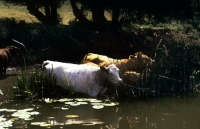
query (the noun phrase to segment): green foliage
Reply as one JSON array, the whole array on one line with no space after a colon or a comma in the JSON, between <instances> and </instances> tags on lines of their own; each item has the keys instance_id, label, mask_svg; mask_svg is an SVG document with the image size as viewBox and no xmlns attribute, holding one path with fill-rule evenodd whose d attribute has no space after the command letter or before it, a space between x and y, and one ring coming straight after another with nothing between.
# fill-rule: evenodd
<instances>
[{"instance_id":1,"label":"green foliage","mask_svg":"<svg viewBox=\"0 0 200 129\"><path fill-rule=\"evenodd\" d=\"M110 0L74 0L77 2L81 3L84 7L87 10L91 10L92 7L96 7L105 9L112 13L113 9L117 7L121 8L120 17L120 21L123 22L128 22L132 21L132 22L141 24L148 23L155 24L161 22L169 23L173 21L188 22L197 18L198 20L199 16L199 9L200 3L199 5L199 0L181 0L176 1L172 0L125 0L122 1L120 0L114 0L116 1ZM29 1L25 0L0 0L6 4L8 4L25 5L26 6ZM45 4L50 2L50 0L32 0L37 4L37 7L43 7ZM64 4L67 0L57 0L58 7L59 7Z\"/></svg>"},{"instance_id":2,"label":"green foliage","mask_svg":"<svg viewBox=\"0 0 200 129\"><path fill-rule=\"evenodd\" d=\"M199 37L198 39L194 38L191 38L191 35L187 34L186 35L184 31L175 31L171 33L173 36L172 38L170 35L166 35L159 39L155 49L154 56L155 63L144 71L145 75L141 83L137 84L141 87L146 88L151 88L145 92L141 90L139 91L146 93L141 96L145 96L151 94L157 95L171 93L183 93L197 91L199 92L199 86L200 80L199 82L200 76L199 77L200 63L200 52ZM194 37L198 35L198 34L199 33L190 31Z\"/></svg>"}]
</instances>

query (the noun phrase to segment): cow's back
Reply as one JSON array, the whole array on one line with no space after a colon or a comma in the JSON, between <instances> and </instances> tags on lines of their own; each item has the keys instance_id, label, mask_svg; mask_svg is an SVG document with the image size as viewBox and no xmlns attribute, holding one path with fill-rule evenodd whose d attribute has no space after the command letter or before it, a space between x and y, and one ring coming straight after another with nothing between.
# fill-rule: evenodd
<instances>
[{"instance_id":1,"label":"cow's back","mask_svg":"<svg viewBox=\"0 0 200 129\"><path fill-rule=\"evenodd\" d=\"M57 76L58 85L62 85L67 86L67 85L71 86L75 86L74 89L75 92L81 92L78 90L85 90L82 92L86 92L87 89L83 87L86 87L90 85L94 85L91 83L98 83L98 81L95 77L100 68L96 66L87 66L79 65L73 64L75 65L68 64L68 66L64 67L60 66L55 73ZM69 87L63 87L66 89Z\"/></svg>"},{"instance_id":2,"label":"cow's back","mask_svg":"<svg viewBox=\"0 0 200 129\"><path fill-rule=\"evenodd\" d=\"M84 56L83 61L83 63L87 63L91 62L97 64L99 66L105 66L106 67L111 64L115 64L116 65L118 63L120 63L120 60L114 59L104 55L101 55L92 53L88 53L88 54Z\"/></svg>"}]
</instances>

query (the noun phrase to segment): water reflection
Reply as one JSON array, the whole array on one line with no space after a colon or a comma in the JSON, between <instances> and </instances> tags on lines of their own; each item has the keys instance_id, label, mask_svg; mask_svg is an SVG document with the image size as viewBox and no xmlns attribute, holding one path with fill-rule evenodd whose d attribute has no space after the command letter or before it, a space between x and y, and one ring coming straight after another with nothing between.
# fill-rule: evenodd
<instances>
[{"instance_id":1,"label":"water reflection","mask_svg":"<svg viewBox=\"0 0 200 129\"><path fill-rule=\"evenodd\" d=\"M14 128L20 127L33 128L48 128L44 126L48 126L50 128L68 128L73 129L77 128L98 129L133 129L137 128L144 129L148 128L150 129L155 128L155 129L159 128L166 129L170 128L183 129L198 129L200 126L199 118L200 120L200 100L198 96L188 97L179 97L175 96L173 97L155 98L151 99L139 100L132 100L131 102L125 101L122 102L118 105L110 107L105 107L101 109L93 109L90 103L82 105L76 106L70 106L70 108L66 110L61 109L65 104L62 102L47 103L44 101L38 102L16 101L12 101L8 103L5 103L0 106L0 109L15 109L19 111L23 109L30 110L31 107L34 110L28 112L39 112L39 114L35 115L32 114L30 120L26 119L18 118L18 120L13 120L15 118L16 118L13 114L17 111L9 112L0 110L0 115L2 118L6 118L7 121L12 119L13 122ZM42 122L36 126L36 122ZM76 115L73 117L69 117L69 115ZM13 128L12 126L8 128Z\"/></svg>"},{"instance_id":2,"label":"water reflection","mask_svg":"<svg viewBox=\"0 0 200 129\"><path fill-rule=\"evenodd\" d=\"M6 128L27 128L29 129L34 128L41 129L39 128L66 129L106 129L160 129L200 129L200 96L198 95L173 96L169 97L163 97L144 99L123 100L119 102L119 105L111 106L105 106L101 109L94 109L91 101L86 101L86 104L76 104L82 100L80 99L75 100L73 98L69 101L75 102L76 106L69 105L69 103L64 103L68 100L64 99L56 102L47 103L43 100L39 101L6 101L9 97L5 96L9 96L8 87L12 87L15 80L17 76L9 76L5 79L0 81L1 89L4 94L0 95L1 99L0 108L0 127L4 121L4 125L6 122L11 123L11 127L9 126ZM20 110L29 109L29 111L31 107L33 110L27 112L39 112L37 115L33 113L30 117L31 119L18 118L18 117L11 115ZM76 115L76 117L70 117L66 115ZM106 102L103 98L99 103ZM112 100L113 103L118 100ZM21 72L18 71L17 74Z\"/></svg>"}]
</instances>

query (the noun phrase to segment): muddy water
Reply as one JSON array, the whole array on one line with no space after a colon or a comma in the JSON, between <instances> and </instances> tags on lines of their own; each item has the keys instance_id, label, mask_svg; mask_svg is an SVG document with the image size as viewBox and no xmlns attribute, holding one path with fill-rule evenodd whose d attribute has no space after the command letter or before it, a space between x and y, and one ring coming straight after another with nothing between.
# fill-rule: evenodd
<instances>
[{"instance_id":1,"label":"muddy water","mask_svg":"<svg viewBox=\"0 0 200 129\"><path fill-rule=\"evenodd\" d=\"M17 117L11 115L19 110L26 109L33 109L29 112L38 112L30 116L31 120L27 119L19 118L16 120L14 120L12 126L7 128L34 128L38 129L43 128L47 128L40 125L35 125L35 122L46 122L46 126L50 126L48 128L56 129L68 128L73 129L113 129L119 128L122 129L200 129L200 95L187 95L182 96L174 95L175 96L142 99L124 100L122 101L111 99L112 103L118 101L120 105L110 106L105 106L101 109L94 109L92 104L93 103L87 100L83 100L88 104L84 104L75 106L70 106L65 103L60 101L49 103L47 103L43 100L35 102L25 101L8 101L2 100L6 97L1 96L0 114L1 118L6 118L5 122L13 118L17 118ZM16 76L11 74L11 75L4 79L0 80L1 84L7 87L11 87ZM76 118L71 118L65 117L68 115L76 115ZM1 109L16 109L16 111L2 110ZM78 100L68 100L74 102L78 102ZM16 72L20 74L20 71L13 69ZM105 98L99 99L100 100L105 101ZM0 126L2 122L0 118Z\"/></svg>"}]
</instances>

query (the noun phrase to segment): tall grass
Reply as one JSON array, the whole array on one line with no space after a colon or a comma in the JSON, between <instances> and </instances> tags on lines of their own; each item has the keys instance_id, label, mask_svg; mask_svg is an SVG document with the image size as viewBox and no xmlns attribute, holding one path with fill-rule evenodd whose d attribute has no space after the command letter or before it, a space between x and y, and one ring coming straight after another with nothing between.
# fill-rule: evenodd
<instances>
[{"instance_id":1,"label":"tall grass","mask_svg":"<svg viewBox=\"0 0 200 129\"><path fill-rule=\"evenodd\" d=\"M144 72L144 76L141 82L137 84L139 87L146 88L151 88L148 90L138 89L137 92L139 92L139 96L144 96L153 95L155 96L165 94L177 94L191 92L199 92L200 76L199 72L200 68L200 40L199 38L193 39L194 37L198 35L198 32L190 32L194 34L192 38L191 34L186 34L180 31L175 31L177 32L172 32L173 36L166 35L161 38L157 39L158 43L157 41L155 49L153 52L153 57L155 61L155 63L151 66L147 67L143 72Z\"/></svg>"},{"instance_id":2,"label":"tall grass","mask_svg":"<svg viewBox=\"0 0 200 129\"><path fill-rule=\"evenodd\" d=\"M42 69L38 68L35 68L33 72L27 73L27 70L22 70L22 75L17 77L17 88L15 91L16 94L17 92L17 96L23 96L27 99L39 98L46 97L58 97L58 93L56 86L56 77L52 72L46 73L48 74L43 74Z\"/></svg>"}]
</instances>

